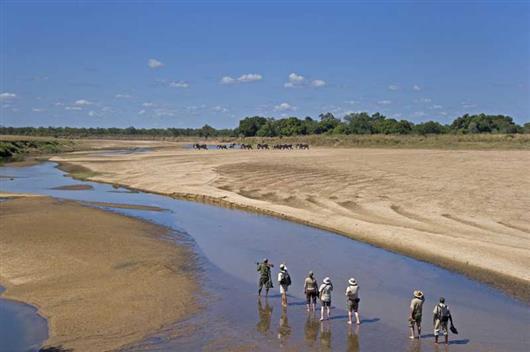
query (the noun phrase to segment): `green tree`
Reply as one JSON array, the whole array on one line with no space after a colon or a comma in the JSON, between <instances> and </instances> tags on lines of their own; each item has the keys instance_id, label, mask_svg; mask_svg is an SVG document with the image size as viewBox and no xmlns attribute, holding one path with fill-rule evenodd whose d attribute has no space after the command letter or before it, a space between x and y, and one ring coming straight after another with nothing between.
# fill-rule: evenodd
<instances>
[{"instance_id":1,"label":"green tree","mask_svg":"<svg viewBox=\"0 0 530 352\"><path fill-rule=\"evenodd\" d=\"M240 121L239 124L239 133L245 137L256 136L257 132L267 121L268 120L264 117L256 116L252 117L247 117Z\"/></svg>"}]
</instances>

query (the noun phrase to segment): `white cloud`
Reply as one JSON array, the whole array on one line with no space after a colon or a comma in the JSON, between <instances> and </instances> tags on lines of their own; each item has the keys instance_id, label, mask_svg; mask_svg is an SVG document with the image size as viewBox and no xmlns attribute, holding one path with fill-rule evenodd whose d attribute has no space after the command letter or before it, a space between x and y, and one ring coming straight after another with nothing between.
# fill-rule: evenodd
<instances>
[{"instance_id":1,"label":"white cloud","mask_svg":"<svg viewBox=\"0 0 530 352\"><path fill-rule=\"evenodd\" d=\"M413 115L417 117L422 117L426 115L426 113L422 111L416 111L418 112L414 112Z\"/></svg>"},{"instance_id":2,"label":"white cloud","mask_svg":"<svg viewBox=\"0 0 530 352\"><path fill-rule=\"evenodd\" d=\"M221 84L233 84L237 82L236 79L233 78L229 76L224 76L220 81Z\"/></svg>"},{"instance_id":3,"label":"white cloud","mask_svg":"<svg viewBox=\"0 0 530 352\"><path fill-rule=\"evenodd\" d=\"M82 108L78 106L67 106L66 105L65 110L72 111L78 111L82 110Z\"/></svg>"},{"instance_id":4,"label":"white cloud","mask_svg":"<svg viewBox=\"0 0 530 352\"><path fill-rule=\"evenodd\" d=\"M382 105L388 105L392 103L390 100L381 100L377 102L377 104Z\"/></svg>"},{"instance_id":5,"label":"white cloud","mask_svg":"<svg viewBox=\"0 0 530 352\"><path fill-rule=\"evenodd\" d=\"M475 108L478 106L475 104L467 102L463 102L462 105L463 108L468 109Z\"/></svg>"},{"instance_id":6,"label":"white cloud","mask_svg":"<svg viewBox=\"0 0 530 352\"><path fill-rule=\"evenodd\" d=\"M386 88L389 88L387 89L391 91L395 91L399 90L399 86L395 85L390 85Z\"/></svg>"},{"instance_id":7,"label":"white cloud","mask_svg":"<svg viewBox=\"0 0 530 352\"><path fill-rule=\"evenodd\" d=\"M145 102L141 105L144 107L153 107L154 105L154 103L149 102Z\"/></svg>"},{"instance_id":8,"label":"white cloud","mask_svg":"<svg viewBox=\"0 0 530 352\"><path fill-rule=\"evenodd\" d=\"M87 106L92 104L93 103L89 101L84 99L79 99L74 102L74 105L81 106Z\"/></svg>"},{"instance_id":9,"label":"white cloud","mask_svg":"<svg viewBox=\"0 0 530 352\"><path fill-rule=\"evenodd\" d=\"M4 92L0 94L0 100L2 101L6 100L10 100L15 98L18 96L14 93L6 92Z\"/></svg>"},{"instance_id":10,"label":"white cloud","mask_svg":"<svg viewBox=\"0 0 530 352\"><path fill-rule=\"evenodd\" d=\"M224 76L220 81L221 84L228 84L245 83L249 83L258 81L263 79L263 77L261 74L253 73L247 73L249 74L244 74L240 76L240 77L236 79L230 76Z\"/></svg>"},{"instance_id":11,"label":"white cloud","mask_svg":"<svg viewBox=\"0 0 530 352\"><path fill-rule=\"evenodd\" d=\"M298 74L293 72L293 73L289 74L288 79L288 81L284 83L284 87L287 88L294 88L311 86L316 88L325 86L327 84L326 81L319 79L315 79L309 82L307 80L304 76Z\"/></svg>"},{"instance_id":12,"label":"white cloud","mask_svg":"<svg viewBox=\"0 0 530 352\"><path fill-rule=\"evenodd\" d=\"M152 58L148 60L148 66L152 69L154 69L159 68L164 66L164 64L160 61L156 59Z\"/></svg>"},{"instance_id":13,"label":"white cloud","mask_svg":"<svg viewBox=\"0 0 530 352\"><path fill-rule=\"evenodd\" d=\"M211 109L216 112L225 113L229 111L227 108L220 106L216 106Z\"/></svg>"},{"instance_id":14,"label":"white cloud","mask_svg":"<svg viewBox=\"0 0 530 352\"><path fill-rule=\"evenodd\" d=\"M32 111L35 112L42 112L46 111L45 109L41 108L32 108Z\"/></svg>"},{"instance_id":15,"label":"white cloud","mask_svg":"<svg viewBox=\"0 0 530 352\"><path fill-rule=\"evenodd\" d=\"M432 99L430 98L422 98L421 97L420 102L427 103L433 102L432 101Z\"/></svg>"},{"instance_id":16,"label":"white cloud","mask_svg":"<svg viewBox=\"0 0 530 352\"><path fill-rule=\"evenodd\" d=\"M345 103L350 105L354 105L358 103L358 101L352 100L347 100L349 101L345 101Z\"/></svg>"},{"instance_id":17,"label":"white cloud","mask_svg":"<svg viewBox=\"0 0 530 352\"><path fill-rule=\"evenodd\" d=\"M440 105L434 105L433 104L432 109L442 109L442 106Z\"/></svg>"},{"instance_id":18,"label":"white cloud","mask_svg":"<svg viewBox=\"0 0 530 352\"><path fill-rule=\"evenodd\" d=\"M94 111L92 110L88 112L88 114L91 118L92 117L99 115Z\"/></svg>"},{"instance_id":19,"label":"white cloud","mask_svg":"<svg viewBox=\"0 0 530 352\"><path fill-rule=\"evenodd\" d=\"M318 80L313 80L311 83L312 86L315 87L322 87L326 85L326 82L322 80L316 79Z\"/></svg>"},{"instance_id":20,"label":"white cloud","mask_svg":"<svg viewBox=\"0 0 530 352\"><path fill-rule=\"evenodd\" d=\"M174 88L188 88L189 86L189 84L187 82L183 81L173 81L169 83L169 87Z\"/></svg>"},{"instance_id":21,"label":"white cloud","mask_svg":"<svg viewBox=\"0 0 530 352\"><path fill-rule=\"evenodd\" d=\"M305 77L301 75L299 75L293 72L294 73L289 74L288 78L288 82L284 83L284 87L289 88L301 87L305 82Z\"/></svg>"},{"instance_id":22,"label":"white cloud","mask_svg":"<svg viewBox=\"0 0 530 352\"><path fill-rule=\"evenodd\" d=\"M284 102L278 105L274 106L274 110L277 111L294 111L298 108L297 107L293 106L286 102Z\"/></svg>"},{"instance_id":23,"label":"white cloud","mask_svg":"<svg viewBox=\"0 0 530 352\"><path fill-rule=\"evenodd\" d=\"M289 82L296 83L301 83L305 80L304 76L296 74L297 73L292 73L288 75Z\"/></svg>"},{"instance_id":24,"label":"white cloud","mask_svg":"<svg viewBox=\"0 0 530 352\"><path fill-rule=\"evenodd\" d=\"M414 84L412 87L413 90L416 91L420 91L422 88L418 85Z\"/></svg>"},{"instance_id":25,"label":"white cloud","mask_svg":"<svg viewBox=\"0 0 530 352\"><path fill-rule=\"evenodd\" d=\"M146 110L142 109L143 110L138 111L138 115L142 115L145 114Z\"/></svg>"},{"instance_id":26,"label":"white cloud","mask_svg":"<svg viewBox=\"0 0 530 352\"><path fill-rule=\"evenodd\" d=\"M248 82L252 82L261 80L263 78L262 75L254 73L248 73L250 74L245 74L241 75L238 79L238 81L243 83Z\"/></svg>"},{"instance_id":27,"label":"white cloud","mask_svg":"<svg viewBox=\"0 0 530 352\"><path fill-rule=\"evenodd\" d=\"M117 94L116 93L115 98L120 99L128 99L132 97L131 95L127 94Z\"/></svg>"},{"instance_id":28,"label":"white cloud","mask_svg":"<svg viewBox=\"0 0 530 352\"><path fill-rule=\"evenodd\" d=\"M62 102L57 102L53 105L58 106L63 106L66 105Z\"/></svg>"}]
</instances>

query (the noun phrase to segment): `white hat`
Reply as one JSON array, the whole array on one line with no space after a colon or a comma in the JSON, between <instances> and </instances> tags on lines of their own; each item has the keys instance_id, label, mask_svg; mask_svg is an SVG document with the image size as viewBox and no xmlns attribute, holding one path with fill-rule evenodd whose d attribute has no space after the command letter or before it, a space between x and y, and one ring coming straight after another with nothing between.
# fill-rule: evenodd
<instances>
[{"instance_id":1,"label":"white hat","mask_svg":"<svg viewBox=\"0 0 530 352\"><path fill-rule=\"evenodd\" d=\"M348 281L349 284L353 286L356 286L357 285L357 281L353 278L350 278Z\"/></svg>"},{"instance_id":2,"label":"white hat","mask_svg":"<svg viewBox=\"0 0 530 352\"><path fill-rule=\"evenodd\" d=\"M323 281L323 283L328 284L332 283L331 282L331 279L328 277L326 277Z\"/></svg>"},{"instance_id":3,"label":"white hat","mask_svg":"<svg viewBox=\"0 0 530 352\"><path fill-rule=\"evenodd\" d=\"M282 263L280 266L281 271L282 270L286 270L287 269L285 264Z\"/></svg>"}]
</instances>

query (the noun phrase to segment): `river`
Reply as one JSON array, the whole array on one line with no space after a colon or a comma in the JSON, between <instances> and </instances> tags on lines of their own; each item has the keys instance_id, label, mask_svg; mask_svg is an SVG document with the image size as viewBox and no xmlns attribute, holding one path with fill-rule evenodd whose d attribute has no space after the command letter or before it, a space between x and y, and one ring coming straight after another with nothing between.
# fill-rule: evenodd
<instances>
[{"instance_id":1,"label":"river","mask_svg":"<svg viewBox=\"0 0 530 352\"><path fill-rule=\"evenodd\" d=\"M401 351L437 351L446 348L433 345L431 313L439 297L445 296L460 334L450 336L450 351L527 351L530 347L530 307L495 289L433 265L406 257L325 231L267 216L175 199L163 196L114 188L110 185L73 180L56 168L53 162L20 168L0 167L0 175L10 177L1 179L0 191L33 193L86 202L101 202L158 207L166 210L156 211L103 207L107 210L140 218L169 227L175 232L175 239L192 247L199 259L197 280L201 281L206 293L201 299L205 308L192 319L180 322L124 350L205 350L232 349L265 351L274 350ZM258 300L256 293L256 262L267 256L274 265L273 278L280 263L285 262L294 281L289 291L289 307L282 311L277 286L273 289L270 298ZM334 284L332 318L329 322L320 323L317 316L306 312L302 289L304 276L312 269L319 281L329 275ZM34 310L19 315L27 306L2 299L0 305L0 331L7 336L31 336L33 331L41 331L43 323ZM408 340L408 307L413 289L421 289L425 294L423 340ZM359 327L347 326L344 293L349 277L355 277L360 285L360 311L362 323ZM10 352L35 349L35 339L15 346ZM90 190L60 190L52 188L80 184L92 185ZM0 350L5 351L5 343L0 340ZM35 334L42 341L46 336Z\"/></svg>"}]
</instances>

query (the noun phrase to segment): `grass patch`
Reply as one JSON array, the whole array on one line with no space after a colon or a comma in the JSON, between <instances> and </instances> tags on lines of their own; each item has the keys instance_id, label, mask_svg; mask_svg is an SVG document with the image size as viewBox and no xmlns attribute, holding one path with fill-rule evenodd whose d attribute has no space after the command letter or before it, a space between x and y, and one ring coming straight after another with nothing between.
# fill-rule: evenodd
<instances>
[{"instance_id":1,"label":"grass patch","mask_svg":"<svg viewBox=\"0 0 530 352\"><path fill-rule=\"evenodd\" d=\"M64 172L69 174L72 178L80 180L87 180L92 177L93 177L99 174L98 173L90 170L89 169L82 166L76 165L66 162L60 162L57 167L60 170Z\"/></svg>"}]
</instances>

